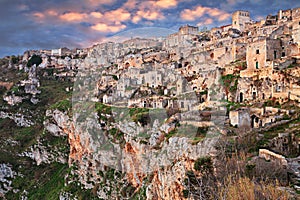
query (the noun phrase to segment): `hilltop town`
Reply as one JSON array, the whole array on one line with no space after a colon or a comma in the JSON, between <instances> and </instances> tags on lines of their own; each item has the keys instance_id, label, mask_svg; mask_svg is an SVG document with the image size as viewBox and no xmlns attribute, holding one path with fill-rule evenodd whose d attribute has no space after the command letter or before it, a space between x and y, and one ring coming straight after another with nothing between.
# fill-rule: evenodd
<instances>
[{"instance_id":1,"label":"hilltop town","mask_svg":"<svg viewBox=\"0 0 300 200\"><path fill-rule=\"evenodd\" d=\"M49 50L28 50L22 56L1 58L2 69L0 86L3 98L0 115L4 127L4 120L10 120L20 128L41 130L42 134L37 132L33 140L19 149L15 156L33 160L37 166L45 164L62 163L73 169L64 177L65 183L71 184L77 181L82 185L81 189L92 190L95 197L106 199L127 198L137 195L146 199L197 199L212 195L213 191L206 191L202 194L198 186L190 186L185 180L202 180L201 177L207 176L205 180L218 180L231 167L252 177L264 176L268 179L279 179L281 191L287 191L295 199L300 190L299 128L300 100L300 8L279 11L276 15L269 15L261 21L253 21L249 11L237 11L232 14L232 24L201 31L196 27L189 25L182 25L178 31L163 38L135 38L120 42L108 42L95 45L89 48L71 50L64 48ZM1 167L9 174L2 172L4 187L0 190L0 194L26 196L26 192L14 189L14 178L19 176L16 168L7 158L3 158ZM59 145L57 141L47 147L47 134L55 138L64 138L64 146ZM12 144L17 145L22 143L17 136L1 143L3 149ZM61 199L73 199L70 189L59 193ZM210 176L203 168L203 162L212 165L209 169ZM235 167L226 160L228 155L236 161ZM126 187L121 193L112 189L120 186ZM33 109L34 105L44 109ZM113 181L117 176L121 181ZM212 186L211 182L202 183ZM266 170L271 167L275 171Z\"/></svg>"}]
</instances>

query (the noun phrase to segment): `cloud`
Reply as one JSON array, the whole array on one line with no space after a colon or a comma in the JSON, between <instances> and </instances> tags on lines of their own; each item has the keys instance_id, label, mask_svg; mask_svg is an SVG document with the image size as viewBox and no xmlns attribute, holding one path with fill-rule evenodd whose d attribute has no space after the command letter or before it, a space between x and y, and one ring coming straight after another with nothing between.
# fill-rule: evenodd
<instances>
[{"instance_id":1,"label":"cloud","mask_svg":"<svg viewBox=\"0 0 300 200\"><path fill-rule=\"evenodd\" d=\"M103 16L103 14L99 12L91 12L90 15L95 18L102 18Z\"/></svg>"},{"instance_id":2,"label":"cloud","mask_svg":"<svg viewBox=\"0 0 300 200\"><path fill-rule=\"evenodd\" d=\"M224 13L224 14L217 16L217 20L220 21L224 21L230 19L231 15L229 14Z\"/></svg>"},{"instance_id":3,"label":"cloud","mask_svg":"<svg viewBox=\"0 0 300 200\"><path fill-rule=\"evenodd\" d=\"M205 20L198 23L197 26L201 26L208 25L212 24L214 21L212 18L209 18L205 19Z\"/></svg>"},{"instance_id":4,"label":"cloud","mask_svg":"<svg viewBox=\"0 0 300 200\"><path fill-rule=\"evenodd\" d=\"M108 25L104 23L99 23L97 24L96 24L92 26L91 25L91 29L101 32L107 33L112 32L112 33L119 32L121 30L125 29L126 27L126 25L122 24Z\"/></svg>"},{"instance_id":5,"label":"cloud","mask_svg":"<svg viewBox=\"0 0 300 200\"><path fill-rule=\"evenodd\" d=\"M219 21L223 21L227 19L231 16L230 14L224 11L217 8L213 8L200 6L198 6L193 9L184 9L180 14L181 19L183 20L190 21L194 21L204 16L205 15L207 15L214 18Z\"/></svg>"},{"instance_id":6,"label":"cloud","mask_svg":"<svg viewBox=\"0 0 300 200\"><path fill-rule=\"evenodd\" d=\"M107 5L111 5L115 3L117 1L115 0L85 0L82 2L86 1L87 1L87 3L85 2L85 4L92 6Z\"/></svg>"},{"instance_id":7,"label":"cloud","mask_svg":"<svg viewBox=\"0 0 300 200\"><path fill-rule=\"evenodd\" d=\"M151 20L149 21L160 20L165 19L165 17L162 12L154 10L147 10L141 9L137 11L135 16L132 18L132 22L136 24L142 20L142 19Z\"/></svg>"},{"instance_id":8,"label":"cloud","mask_svg":"<svg viewBox=\"0 0 300 200\"><path fill-rule=\"evenodd\" d=\"M69 12L64 14L63 14L59 16L60 19L64 21L71 22L81 22L87 18L89 16L85 13L71 12Z\"/></svg>"},{"instance_id":9,"label":"cloud","mask_svg":"<svg viewBox=\"0 0 300 200\"><path fill-rule=\"evenodd\" d=\"M176 7L178 3L178 1L176 0L159 0L155 2L155 5L161 8L167 9L168 8Z\"/></svg>"},{"instance_id":10,"label":"cloud","mask_svg":"<svg viewBox=\"0 0 300 200\"><path fill-rule=\"evenodd\" d=\"M140 16L137 15L132 18L132 22L136 24L142 19Z\"/></svg>"},{"instance_id":11,"label":"cloud","mask_svg":"<svg viewBox=\"0 0 300 200\"><path fill-rule=\"evenodd\" d=\"M226 12L216 8L212 8L214 9L210 9L208 13L208 15L212 16L210 17L215 17L218 21L222 21L226 20L232 16L228 13L226 13Z\"/></svg>"},{"instance_id":12,"label":"cloud","mask_svg":"<svg viewBox=\"0 0 300 200\"><path fill-rule=\"evenodd\" d=\"M255 16L254 19L258 21L265 20L265 16Z\"/></svg>"},{"instance_id":13,"label":"cloud","mask_svg":"<svg viewBox=\"0 0 300 200\"><path fill-rule=\"evenodd\" d=\"M139 16L145 19L150 20L155 20L162 19L166 18L164 16L161 12L157 11L153 11L147 10L148 11L140 10L137 12L137 16Z\"/></svg>"},{"instance_id":14,"label":"cloud","mask_svg":"<svg viewBox=\"0 0 300 200\"><path fill-rule=\"evenodd\" d=\"M18 5L17 8L18 10L23 11L28 11L29 10L29 6L24 4L20 4L22 5Z\"/></svg>"},{"instance_id":15,"label":"cloud","mask_svg":"<svg viewBox=\"0 0 300 200\"><path fill-rule=\"evenodd\" d=\"M46 12L44 12L51 16L57 16L58 14L58 12L54 10L50 9L51 10L46 10Z\"/></svg>"},{"instance_id":16,"label":"cloud","mask_svg":"<svg viewBox=\"0 0 300 200\"><path fill-rule=\"evenodd\" d=\"M41 19L45 17L45 15L43 13L39 12L34 12L32 15L36 18Z\"/></svg>"},{"instance_id":17,"label":"cloud","mask_svg":"<svg viewBox=\"0 0 300 200\"><path fill-rule=\"evenodd\" d=\"M190 21L194 21L196 19L201 17L207 12L208 8L206 7L199 6L192 10L190 9L184 9L181 13L180 15L183 20Z\"/></svg>"},{"instance_id":18,"label":"cloud","mask_svg":"<svg viewBox=\"0 0 300 200\"><path fill-rule=\"evenodd\" d=\"M136 8L138 3L137 0L127 0L127 2L123 4L123 7L129 9L135 9Z\"/></svg>"},{"instance_id":19,"label":"cloud","mask_svg":"<svg viewBox=\"0 0 300 200\"><path fill-rule=\"evenodd\" d=\"M104 12L104 17L103 17L104 19L109 21L111 22L118 21L122 21L120 22L126 21L130 19L131 15L128 11L122 8L121 8L114 10L106 12L105 14Z\"/></svg>"}]
</instances>

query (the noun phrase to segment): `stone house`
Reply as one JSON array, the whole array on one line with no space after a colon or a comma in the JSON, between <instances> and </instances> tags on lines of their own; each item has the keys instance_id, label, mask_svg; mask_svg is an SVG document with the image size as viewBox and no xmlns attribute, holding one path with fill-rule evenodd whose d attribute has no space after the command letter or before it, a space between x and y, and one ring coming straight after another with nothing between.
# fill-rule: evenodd
<instances>
[{"instance_id":1,"label":"stone house","mask_svg":"<svg viewBox=\"0 0 300 200\"><path fill-rule=\"evenodd\" d=\"M116 90L116 98L129 98L132 92L132 91L128 89L131 87L131 79L129 78L123 78L119 79Z\"/></svg>"},{"instance_id":2,"label":"stone house","mask_svg":"<svg viewBox=\"0 0 300 200\"><path fill-rule=\"evenodd\" d=\"M242 11L241 10L234 12L232 15L232 28L239 29L237 30L244 31L245 29L246 23L247 23L251 21L250 14L248 11Z\"/></svg>"},{"instance_id":3,"label":"stone house","mask_svg":"<svg viewBox=\"0 0 300 200\"><path fill-rule=\"evenodd\" d=\"M145 85L149 86L150 87L155 88L159 86L160 86L164 85L162 83L162 78L163 74L159 71L149 71L143 74L142 75L142 84Z\"/></svg>"},{"instance_id":4,"label":"stone house","mask_svg":"<svg viewBox=\"0 0 300 200\"><path fill-rule=\"evenodd\" d=\"M238 86L235 99L236 99L236 102L243 102L246 100L252 100L250 101L257 100L263 100L271 98L273 94L272 90L273 84L273 82L270 77L266 77L261 79L253 81L251 78L240 78L238 81Z\"/></svg>"},{"instance_id":5,"label":"stone house","mask_svg":"<svg viewBox=\"0 0 300 200\"><path fill-rule=\"evenodd\" d=\"M291 27L292 25L292 33L293 41L298 44L298 47L300 47L300 19L295 20L293 21Z\"/></svg>"},{"instance_id":6,"label":"stone house","mask_svg":"<svg viewBox=\"0 0 300 200\"><path fill-rule=\"evenodd\" d=\"M246 129L250 129L251 127L251 125L250 112L248 108L241 108L237 110L233 110L229 112L229 116L230 124L233 126L237 126L235 127Z\"/></svg>"},{"instance_id":7,"label":"stone house","mask_svg":"<svg viewBox=\"0 0 300 200\"><path fill-rule=\"evenodd\" d=\"M292 9L292 20L299 20L300 18L300 7L298 8L296 8Z\"/></svg>"},{"instance_id":8,"label":"stone house","mask_svg":"<svg viewBox=\"0 0 300 200\"><path fill-rule=\"evenodd\" d=\"M113 96L106 94L104 94L102 100L104 104L109 104L113 102Z\"/></svg>"},{"instance_id":9,"label":"stone house","mask_svg":"<svg viewBox=\"0 0 300 200\"><path fill-rule=\"evenodd\" d=\"M282 50L281 41L277 39L261 38L257 38L257 40L253 41L254 42L248 44L247 49L246 57L247 65L247 70L253 70L257 69L264 68L267 66L267 61L272 61L279 58L284 54L282 54Z\"/></svg>"},{"instance_id":10,"label":"stone house","mask_svg":"<svg viewBox=\"0 0 300 200\"><path fill-rule=\"evenodd\" d=\"M129 67L134 67L141 68L143 62L143 58L141 54L130 54L124 57L123 68L124 69L125 67L125 69Z\"/></svg>"},{"instance_id":11,"label":"stone house","mask_svg":"<svg viewBox=\"0 0 300 200\"><path fill-rule=\"evenodd\" d=\"M281 20L285 21L287 20L291 20L292 18L292 10L290 9L286 10L279 10L278 13L278 18L279 22Z\"/></svg>"},{"instance_id":12,"label":"stone house","mask_svg":"<svg viewBox=\"0 0 300 200\"><path fill-rule=\"evenodd\" d=\"M188 25L183 25L185 26L181 26L179 29L179 33L183 35L186 34L192 34L197 35L199 30L198 31L198 27L196 27Z\"/></svg>"}]
</instances>

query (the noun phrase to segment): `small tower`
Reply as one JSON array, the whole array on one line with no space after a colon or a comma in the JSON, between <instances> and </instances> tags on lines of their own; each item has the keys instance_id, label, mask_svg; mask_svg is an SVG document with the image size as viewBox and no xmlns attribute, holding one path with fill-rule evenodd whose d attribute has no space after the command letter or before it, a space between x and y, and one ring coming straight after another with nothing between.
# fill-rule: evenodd
<instances>
[{"instance_id":1,"label":"small tower","mask_svg":"<svg viewBox=\"0 0 300 200\"><path fill-rule=\"evenodd\" d=\"M245 28L245 24L251 21L250 14L248 11L237 11L233 13L232 18L232 27L241 31L243 31Z\"/></svg>"}]
</instances>

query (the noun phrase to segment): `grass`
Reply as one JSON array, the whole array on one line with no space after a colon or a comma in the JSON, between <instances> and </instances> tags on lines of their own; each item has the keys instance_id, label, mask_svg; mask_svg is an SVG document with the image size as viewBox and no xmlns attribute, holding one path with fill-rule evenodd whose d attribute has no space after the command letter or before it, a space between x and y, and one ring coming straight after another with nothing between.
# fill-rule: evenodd
<instances>
[{"instance_id":1,"label":"grass","mask_svg":"<svg viewBox=\"0 0 300 200\"><path fill-rule=\"evenodd\" d=\"M276 184L265 182L255 183L254 181L246 177L240 177L236 179L234 179L230 177L229 176L225 184L227 186L219 188L219 197L223 199L222 197L226 197L226 199L231 200L241 200L248 199L246 200L265 199L275 200L277 199L286 200L291 199L291 197L287 191L283 191L279 189L278 190L279 185L277 182Z\"/></svg>"},{"instance_id":2,"label":"grass","mask_svg":"<svg viewBox=\"0 0 300 200\"><path fill-rule=\"evenodd\" d=\"M165 135L166 140L170 140L168 139L176 135L177 134L177 130L175 129L171 131Z\"/></svg>"},{"instance_id":3,"label":"grass","mask_svg":"<svg viewBox=\"0 0 300 200\"><path fill-rule=\"evenodd\" d=\"M236 92L238 84L238 80L240 76L238 75L230 74L225 75L221 76L221 83L225 88L225 90L230 92L232 93Z\"/></svg>"},{"instance_id":4,"label":"grass","mask_svg":"<svg viewBox=\"0 0 300 200\"><path fill-rule=\"evenodd\" d=\"M28 151L31 146L37 143L37 139L40 138L44 146L49 147L48 151L52 151L57 148L59 152L68 154L69 151L66 137L54 137L49 133L44 131L43 122L45 115L45 111L51 107L63 110L69 110L70 106L70 101L68 100L72 93L65 91L65 88L73 85L72 82L50 79L40 76L40 86L38 89L42 92L36 96L40 101L37 105L33 105L28 98L18 105L12 106L4 106L7 104L2 104L2 111L10 113L20 113L30 118L35 124L30 127L18 127L13 120L7 119L0 119L0 163L10 163L14 171L17 171L25 176L19 176L11 182L15 188L20 190L20 192L15 194L13 192L9 192L6 197L8 199L19 199L23 191L25 190L29 192L28 199L58 199L61 189L64 188L64 175L66 174L68 167L66 164L54 163L37 166L30 158L17 156L23 152ZM26 78L26 73L25 73L12 69L4 73L4 69L0 73L0 77L5 76L10 81L17 83L18 81ZM24 88L15 86L10 90L16 93L23 94Z\"/></svg>"},{"instance_id":5,"label":"grass","mask_svg":"<svg viewBox=\"0 0 300 200\"><path fill-rule=\"evenodd\" d=\"M24 189L28 192L28 200L45 199L49 200L54 199L59 199L59 194L64 187L64 177L67 171L68 167L66 164L56 163L52 163L48 165L42 165L40 166L32 165L28 163L28 167L20 169L21 173L26 175L24 176L18 176L13 180L12 185L15 189L21 190L15 194L11 191L6 195L7 199L19 199Z\"/></svg>"},{"instance_id":6,"label":"grass","mask_svg":"<svg viewBox=\"0 0 300 200\"><path fill-rule=\"evenodd\" d=\"M57 102L49 107L51 108L49 109L57 109L61 111L70 113L71 112L72 104L72 103L69 98L62 100Z\"/></svg>"}]
</instances>

